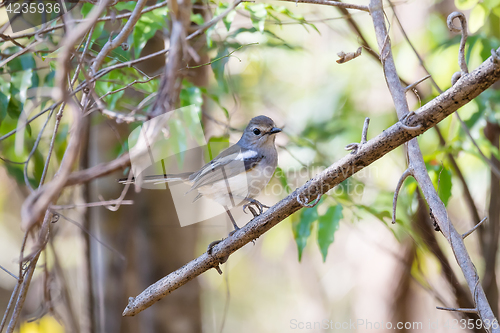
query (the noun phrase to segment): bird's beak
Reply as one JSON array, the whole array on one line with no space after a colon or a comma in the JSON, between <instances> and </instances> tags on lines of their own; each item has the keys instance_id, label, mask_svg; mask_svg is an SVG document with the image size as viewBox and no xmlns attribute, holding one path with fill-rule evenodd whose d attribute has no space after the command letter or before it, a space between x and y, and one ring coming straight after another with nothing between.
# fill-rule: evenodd
<instances>
[{"instance_id":1,"label":"bird's beak","mask_svg":"<svg viewBox=\"0 0 500 333\"><path fill-rule=\"evenodd\" d=\"M274 127L267 133L270 134L274 134L278 133L282 131L282 129L275 127Z\"/></svg>"}]
</instances>

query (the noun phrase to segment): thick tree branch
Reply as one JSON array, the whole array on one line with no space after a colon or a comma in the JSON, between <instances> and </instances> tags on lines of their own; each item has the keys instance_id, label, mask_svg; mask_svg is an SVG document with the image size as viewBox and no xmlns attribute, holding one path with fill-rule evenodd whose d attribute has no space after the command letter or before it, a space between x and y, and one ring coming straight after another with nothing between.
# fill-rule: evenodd
<instances>
[{"instance_id":1,"label":"thick tree branch","mask_svg":"<svg viewBox=\"0 0 500 333\"><path fill-rule=\"evenodd\" d=\"M472 295L476 310L483 322L494 322L496 319L492 311L485 294L482 288L478 282L479 278L465 246L462 237L453 226L450 220L443 202L441 201L427 172L417 140L413 139L408 144L408 151L409 167L413 170L412 174L419 185L422 191L437 224L451 246L457 261L464 275ZM390 41L386 28L382 0L370 0L370 11L374 25L387 83L393 99L399 119L408 115L408 104L396 70L392 56ZM474 72L467 76L467 73L463 73L460 79L457 83L463 80L469 80L475 78ZM496 325L496 329L491 326L491 331L500 333L500 329ZM494 59L490 58L489 60L493 65ZM437 97L435 100L445 95L445 93ZM477 85L482 85L479 79ZM451 100L457 102L453 96Z\"/></svg>"},{"instance_id":2,"label":"thick tree branch","mask_svg":"<svg viewBox=\"0 0 500 333\"><path fill-rule=\"evenodd\" d=\"M468 75L463 77L457 84L419 109L406 123L411 126L421 125L420 129L413 131L406 131L401 123L397 123L374 138L362 145L356 154L349 154L326 169L261 215L253 219L245 226L215 246L212 250L212 257L205 253L170 274L149 287L138 296L129 299L129 303L123 313L124 316L133 316L150 306L165 296L211 268L218 267L219 263L246 244L259 237L287 217L303 207L296 199L299 194L308 202L317 197L317 193L325 193L355 173L379 159L402 144L421 134L476 97L500 78L500 67L489 58L479 67Z\"/></svg>"}]
</instances>

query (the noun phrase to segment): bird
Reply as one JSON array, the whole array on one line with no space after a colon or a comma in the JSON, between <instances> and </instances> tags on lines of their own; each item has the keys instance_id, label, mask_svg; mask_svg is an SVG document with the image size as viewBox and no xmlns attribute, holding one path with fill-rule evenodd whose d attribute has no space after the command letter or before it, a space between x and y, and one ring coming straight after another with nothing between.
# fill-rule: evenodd
<instances>
[{"instance_id":1,"label":"bird","mask_svg":"<svg viewBox=\"0 0 500 333\"><path fill-rule=\"evenodd\" d=\"M270 208L255 199L270 181L275 171L278 161L278 155L275 143L276 134L282 131L271 118L261 115L251 119L238 142L223 151L212 160L196 171L176 174L169 174L146 176L142 179L142 183L149 183L182 182L191 186L188 192L197 191L197 195L193 202L197 200L203 196L212 200L223 206L232 223L234 229L229 236L239 229L229 209L243 204L243 211L247 208L256 216L262 213L264 208ZM135 178L129 179L125 178L118 181L123 184L135 182ZM211 249L217 241L210 244L208 250L209 254ZM259 214L251 207L253 205L259 210Z\"/></svg>"}]
</instances>

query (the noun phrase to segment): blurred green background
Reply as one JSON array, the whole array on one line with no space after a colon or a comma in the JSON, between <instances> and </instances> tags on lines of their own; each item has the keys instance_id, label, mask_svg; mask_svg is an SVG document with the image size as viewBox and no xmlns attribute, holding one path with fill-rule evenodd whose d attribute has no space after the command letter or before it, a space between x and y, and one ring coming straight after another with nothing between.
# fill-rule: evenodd
<instances>
[{"instance_id":1,"label":"blurred green background","mask_svg":"<svg viewBox=\"0 0 500 333\"><path fill-rule=\"evenodd\" d=\"M230 224L223 215L204 222L180 228L169 191L144 190L137 194L131 189L125 198L135 202L112 212L104 207L65 209L53 229L49 245L29 290L20 332L159 332L295 332L294 324L329 321L402 322L440 323L436 332L452 332L454 321L469 317L436 310L435 306L458 306L456 287L449 282L452 272L464 286L462 274L445 239L433 230L425 205L412 178L406 181L399 196L396 225L391 224L393 191L407 163L402 146L329 192L315 208L303 209L230 257L221 276L212 269L134 318L120 317L129 296L135 296L149 285L204 252L207 244L228 234ZM264 113L285 130L277 136L280 169L258 200L270 206L347 153L343 147L359 140L365 117L370 117L369 139L398 121L380 64L365 46L361 56L345 64L337 64L337 52L353 52L364 43L342 11L334 7L272 1L241 4L236 11L193 43L200 56L202 67L187 69L180 96L180 106L195 105L208 142L236 142L250 118ZM447 30L446 17L455 10L462 10L468 18L470 34L465 54L471 71L490 56L490 49L500 47L500 1L453 1L409 0L384 3L396 64L400 77L410 84L427 75L401 31L394 12L437 84L444 90L450 87L452 74L459 70L457 59L460 36ZM482 282L496 315L499 309L495 269L485 267L489 256L496 258L500 212L495 200L500 195L499 182L454 115L438 124L445 142L443 146L433 129L418 138L428 170L458 232L465 232L478 222L464 198L464 185L447 155L451 154L459 166L480 218L489 216L488 226L465 241L480 276L494 279ZM0 265L15 273L23 234L20 228L20 206L29 193L27 183L36 189L40 181L54 125L52 116L37 145L36 141L46 119L44 115L31 122L16 150L16 136L0 139ZM54 86L54 68L63 31L56 30L48 35L51 42L10 62L0 70L0 137L15 129L22 112L30 103L29 89ZM494 86L458 111L482 152L498 166L500 92ZM81 153L87 167L113 159L128 150L127 136L140 122L121 124L95 110L89 116L87 148ZM164 6L142 16L128 40L128 46L115 49L105 61L105 68L162 49L169 11ZM126 169L85 185L67 188L57 203L63 205L119 198L122 187L115 180L128 175ZM158 91L159 77L102 98L108 109L120 113L145 114L154 99L147 97ZM163 72L163 56L133 67L112 71L97 82L95 90L99 96ZM96 24L88 58L92 58L126 20ZM228 2L194 2L193 30L228 7ZM72 115L64 114L47 174L52 178L62 158ZM378 53L370 14L354 10L348 12L373 51ZM418 86L418 93L407 92L411 111L439 95L428 79ZM0 271L0 309L5 309L16 280ZM13 42L0 43L1 60L20 50ZM132 11L136 2L118 2L107 14ZM93 5L87 2L71 12L74 17L86 17ZM171 144L182 146L186 137L182 133L170 136ZM33 116L51 104L48 99L31 111ZM340 332L373 331L360 324L357 329L335 329ZM240 226L250 219L239 211L235 213ZM0 8L0 24L7 22L5 8ZM17 40L24 45L33 41L33 37ZM323 332L329 329L314 327L307 332ZM25 175L21 164L30 156ZM451 272L442 267L449 262Z\"/></svg>"}]
</instances>

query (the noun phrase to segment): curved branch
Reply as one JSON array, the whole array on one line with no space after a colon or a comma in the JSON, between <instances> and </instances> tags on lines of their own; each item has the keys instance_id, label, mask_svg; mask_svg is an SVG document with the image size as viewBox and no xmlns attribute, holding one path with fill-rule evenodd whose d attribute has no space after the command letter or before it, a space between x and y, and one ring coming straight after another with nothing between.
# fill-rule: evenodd
<instances>
[{"instance_id":1,"label":"curved branch","mask_svg":"<svg viewBox=\"0 0 500 333\"><path fill-rule=\"evenodd\" d=\"M421 125L419 131L407 132L399 122L361 146L357 154L349 154L329 167L262 214L256 217L230 237L225 239L213 247L211 256L205 253L160 280L146 289L137 297L129 299L129 303L123 313L124 316L132 316L144 310L170 293L211 268L216 268L222 260L246 244L259 237L287 217L302 208L296 199L298 193L306 194L311 193L317 193L317 188L322 189L321 193L325 193L358 171L369 165L402 144L421 134L476 97L500 78L500 67L489 59L477 69L454 86L419 109L408 123L412 126ZM314 198L304 198L307 202Z\"/></svg>"},{"instance_id":2,"label":"curved branch","mask_svg":"<svg viewBox=\"0 0 500 333\"><path fill-rule=\"evenodd\" d=\"M406 178L412 175L412 171L410 167L404 171L399 180L396 187L394 194L393 202L393 206L392 223L395 224L396 222L396 209L398 196L401 188Z\"/></svg>"},{"instance_id":3,"label":"curved branch","mask_svg":"<svg viewBox=\"0 0 500 333\"><path fill-rule=\"evenodd\" d=\"M450 31L455 32L459 32L462 34L460 43L458 60L460 68L462 73L469 73L467 66L465 58L465 46L468 35L467 26L467 22L464 14L460 12L453 12L448 16L447 21L447 25ZM460 28L454 27L453 21L457 17L460 21Z\"/></svg>"}]
</instances>

